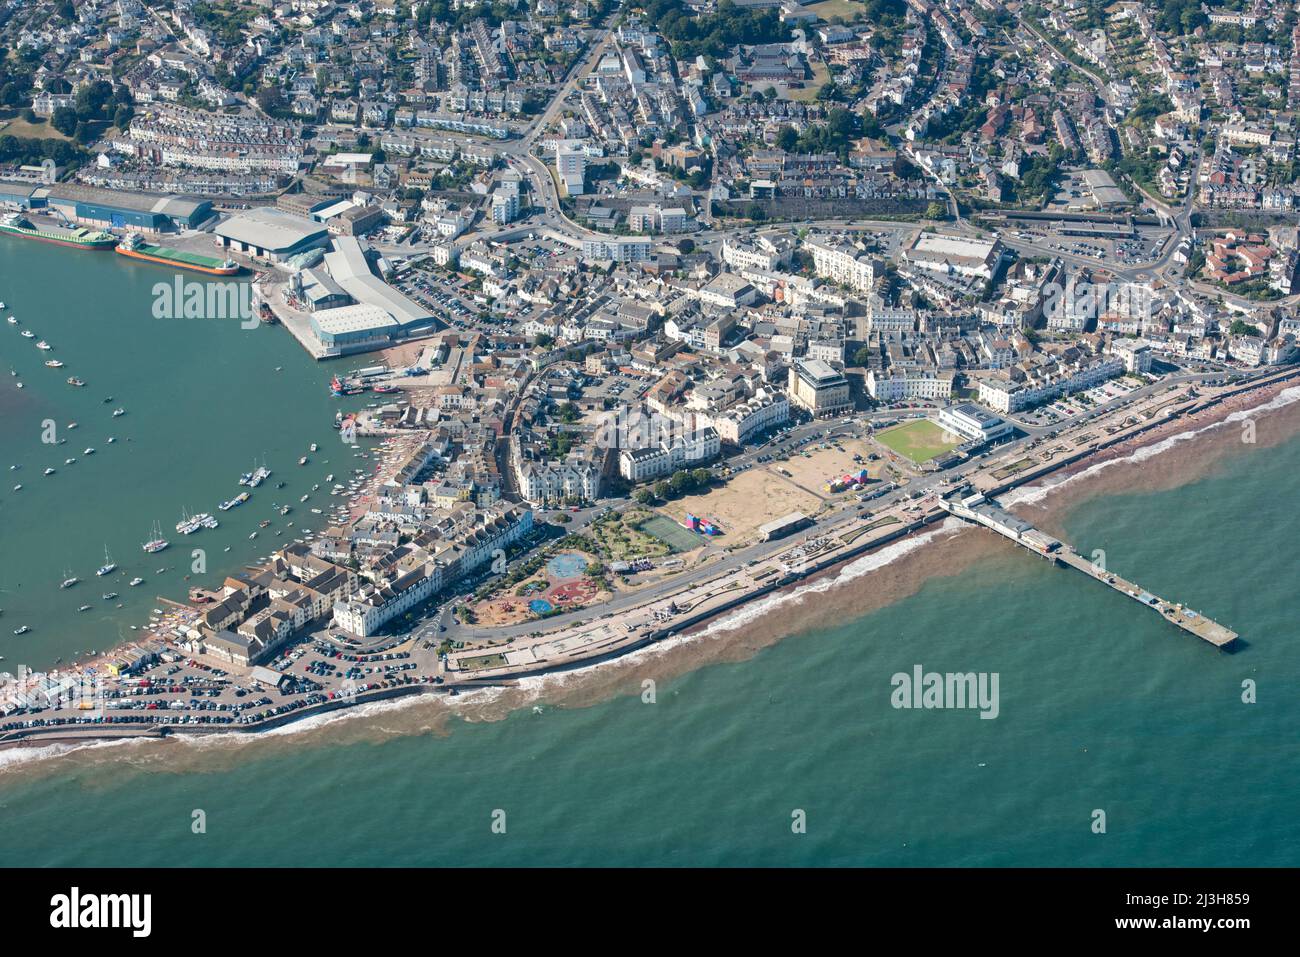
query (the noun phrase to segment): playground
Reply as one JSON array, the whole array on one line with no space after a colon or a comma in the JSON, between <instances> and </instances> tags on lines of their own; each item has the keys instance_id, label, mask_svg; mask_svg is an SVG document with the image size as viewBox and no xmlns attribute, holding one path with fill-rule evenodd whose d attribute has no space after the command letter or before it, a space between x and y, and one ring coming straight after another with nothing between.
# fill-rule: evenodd
<instances>
[{"instance_id":1,"label":"playground","mask_svg":"<svg viewBox=\"0 0 1300 957\"><path fill-rule=\"evenodd\" d=\"M474 608L477 625L494 626L515 624L581 608L600 600L606 600L612 595L602 589L602 578L588 575L596 560L575 550L561 553L550 558L535 575L504 593L478 602Z\"/></svg>"}]
</instances>

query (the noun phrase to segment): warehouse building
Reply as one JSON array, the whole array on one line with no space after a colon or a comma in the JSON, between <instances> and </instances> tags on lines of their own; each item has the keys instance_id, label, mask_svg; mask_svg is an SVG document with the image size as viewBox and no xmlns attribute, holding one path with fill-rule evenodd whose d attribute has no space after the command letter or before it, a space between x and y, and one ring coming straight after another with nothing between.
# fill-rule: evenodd
<instances>
[{"instance_id":1,"label":"warehouse building","mask_svg":"<svg viewBox=\"0 0 1300 957\"><path fill-rule=\"evenodd\" d=\"M395 323L397 328L389 331L390 336L407 335L435 327L436 321L430 312L386 283L372 272L361 242L354 237L340 236L333 240L333 250L325 255L324 264L335 283L358 303L374 307Z\"/></svg>"},{"instance_id":2,"label":"warehouse building","mask_svg":"<svg viewBox=\"0 0 1300 957\"><path fill-rule=\"evenodd\" d=\"M328 230L320 224L274 207L259 207L231 217L216 227L214 232L224 247L258 258L278 263L307 250L328 245L330 237Z\"/></svg>"},{"instance_id":3,"label":"warehouse building","mask_svg":"<svg viewBox=\"0 0 1300 957\"><path fill-rule=\"evenodd\" d=\"M332 350L351 349L361 345L383 344L395 338L400 332L400 326L391 314L379 307L371 304L356 304L322 309L312 312L310 322L313 331L322 344Z\"/></svg>"},{"instance_id":4,"label":"warehouse building","mask_svg":"<svg viewBox=\"0 0 1300 957\"><path fill-rule=\"evenodd\" d=\"M995 275L1005 254L1000 240L968 237L964 235L921 232L904 252L903 258L919 267L942 273L989 279Z\"/></svg>"},{"instance_id":5,"label":"warehouse building","mask_svg":"<svg viewBox=\"0 0 1300 957\"><path fill-rule=\"evenodd\" d=\"M15 209L29 209L35 206L44 205L43 188L36 184L29 183L0 181L0 208Z\"/></svg>"},{"instance_id":6,"label":"warehouse building","mask_svg":"<svg viewBox=\"0 0 1300 957\"><path fill-rule=\"evenodd\" d=\"M46 205L73 222L89 226L150 232L169 232L196 228L213 215L211 202L190 200L174 195L158 195L105 189L77 184L61 183L46 187Z\"/></svg>"}]
</instances>

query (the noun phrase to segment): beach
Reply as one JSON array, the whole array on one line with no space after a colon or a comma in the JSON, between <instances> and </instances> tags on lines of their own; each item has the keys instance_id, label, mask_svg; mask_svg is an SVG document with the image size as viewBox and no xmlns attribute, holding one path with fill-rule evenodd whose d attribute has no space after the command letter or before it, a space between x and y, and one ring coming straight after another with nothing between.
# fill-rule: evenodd
<instances>
[{"instance_id":1,"label":"beach","mask_svg":"<svg viewBox=\"0 0 1300 957\"><path fill-rule=\"evenodd\" d=\"M398 735L447 734L455 721L492 723L529 708L585 708L643 692L647 680L663 686L708 666L746 661L784 640L823 630L903 601L931 583L959 576L987 561L1023 560L999 537L948 518L941 523L856 558L666 639L613 659L567 671L524 678L505 687L469 691L455 698L424 694L337 711L255 734L233 732L204 736L85 745L63 744L37 750L21 760L8 752L0 767L48 770L79 758L84 750L105 747L160 766L195 769L220 753L230 760L278 753L295 746L379 743ZM1003 503L1044 529L1063 535L1063 521L1076 506L1110 494L1170 490L1205 477L1238 452L1268 449L1300 433L1300 387L1284 382L1232 397L1190 416L1169 422L1004 496ZM1254 443L1241 442L1246 419L1254 421Z\"/></svg>"}]
</instances>

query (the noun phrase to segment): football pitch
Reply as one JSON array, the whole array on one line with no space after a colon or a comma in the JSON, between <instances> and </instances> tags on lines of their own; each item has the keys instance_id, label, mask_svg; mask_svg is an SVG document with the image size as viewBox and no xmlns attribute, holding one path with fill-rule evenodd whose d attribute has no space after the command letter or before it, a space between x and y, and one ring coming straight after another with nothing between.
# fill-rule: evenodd
<instances>
[{"instance_id":1,"label":"football pitch","mask_svg":"<svg viewBox=\"0 0 1300 957\"><path fill-rule=\"evenodd\" d=\"M948 432L929 420L922 419L889 428L875 435L875 439L897 453L918 464L928 461L962 444L960 437Z\"/></svg>"}]
</instances>

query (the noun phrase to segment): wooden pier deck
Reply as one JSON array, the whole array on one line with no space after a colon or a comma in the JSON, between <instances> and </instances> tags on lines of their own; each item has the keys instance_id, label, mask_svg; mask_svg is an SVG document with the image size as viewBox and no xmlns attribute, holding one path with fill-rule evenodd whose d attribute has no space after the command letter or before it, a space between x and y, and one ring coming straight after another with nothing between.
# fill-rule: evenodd
<instances>
[{"instance_id":1,"label":"wooden pier deck","mask_svg":"<svg viewBox=\"0 0 1300 957\"><path fill-rule=\"evenodd\" d=\"M1230 646L1239 637L1236 632L1178 603L1170 602L1082 557L1071 545L1059 541L1033 527L1030 523L1004 512L994 503L982 496L974 496L963 502L941 500L942 507L951 514L991 529L1032 552L1058 565L1073 568L1106 585L1159 613L1164 620L1220 649Z\"/></svg>"}]
</instances>

